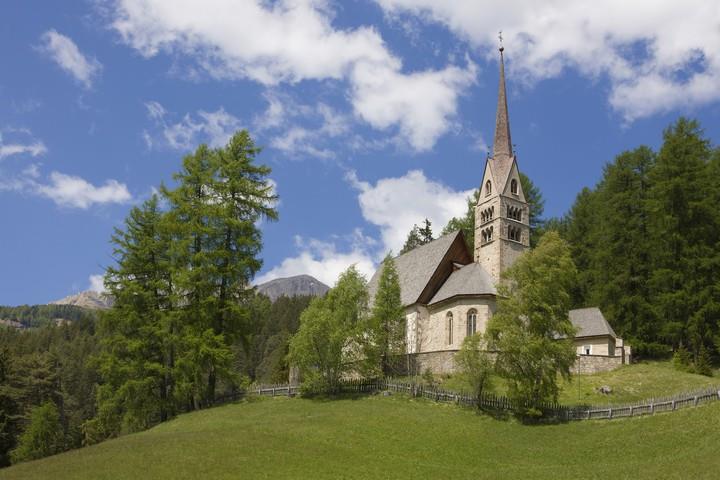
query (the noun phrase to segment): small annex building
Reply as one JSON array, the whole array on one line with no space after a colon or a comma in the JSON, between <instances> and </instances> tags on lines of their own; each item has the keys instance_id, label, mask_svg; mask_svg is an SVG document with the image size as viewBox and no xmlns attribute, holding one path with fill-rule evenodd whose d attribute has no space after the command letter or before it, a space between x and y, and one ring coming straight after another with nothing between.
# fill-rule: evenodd
<instances>
[{"instance_id":1,"label":"small annex building","mask_svg":"<svg viewBox=\"0 0 720 480\"><path fill-rule=\"evenodd\" d=\"M502 272L530 247L529 207L522 189L517 160L511 141L505 82L503 50L501 46L499 87L493 153L485 162L480 195L475 210L475 242L471 252L461 231L450 233L395 258L401 289L401 299L405 309L407 354L413 359L412 370L417 373L428 370L440 374L454 372L454 355L460 348L465 336L485 330L488 320L496 312L498 283ZM577 353L575 372L582 373L610 370L630 361L630 349L615 333L597 307L572 310L569 318L577 330L574 342ZM378 270L369 282L370 299L374 298L380 274Z\"/></svg>"}]
</instances>

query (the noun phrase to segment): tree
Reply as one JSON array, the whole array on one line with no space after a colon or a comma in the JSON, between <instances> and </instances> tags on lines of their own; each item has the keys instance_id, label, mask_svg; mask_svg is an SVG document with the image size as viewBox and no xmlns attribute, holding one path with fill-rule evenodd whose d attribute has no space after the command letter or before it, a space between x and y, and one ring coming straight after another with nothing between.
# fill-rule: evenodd
<instances>
[{"instance_id":1,"label":"tree","mask_svg":"<svg viewBox=\"0 0 720 480\"><path fill-rule=\"evenodd\" d=\"M299 329L290 342L289 362L299 368L306 391L330 393L338 393L341 376L354 368L361 357L358 339L359 331L358 327L365 325L367 320L368 298L366 281L352 265L340 277L334 288L324 298L315 298L301 315Z\"/></svg>"},{"instance_id":2,"label":"tree","mask_svg":"<svg viewBox=\"0 0 720 480\"><path fill-rule=\"evenodd\" d=\"M498 312L488 322L487 333L491 349L498 351L497 364L499 372L507 379L509 387L508 396L524 409L526 415L539 415L538 405L543 402L557 400L558 390L557 380L558 374L565 378L570 378L570 369L575 360L575 352L571 340L575 332L568 315L570 304L570 289L575 282L576 272L567 243L555 232L548 232L541 238L537 247L521 256L503 275L499 290Z\"/></svg>"},{"instance_id":3,"label":"tree","mask_svg":"<svg viewBox=\"0 0 720 480\"><path fill-rule=\"evenodd\" d=\"M133 208L125 221L125 229L116 229L112 239L117 266L108 268L105 279L106 287L114 299L113 307L102 316L100 326L102 349L97 361L103 381L97 392L99 414L92 427L97 437L114 436L123 431L134 431L146 428L158 419L164 421L174 415L177 409L176 387L177 381L176 365L181 337L185 332L177 320L177 304L170 232L163 215L159 209L157 196L153 196L141 206Z\"/></svg>"},{"instance_id":4,"label":"tree","mask_svg":"<svg viewBox=\"0 0 720 480\"><path fill-rule=\"evenodd\" d=\"M464 338L461 348L455 356L455 363L460 375L471 388L471 394L479 401L483 394L492 388L492 375L495 369L495 363L491 355L487 350L487 344L483 334L478 332Z\"/></svg>"},{"instance_id":5,"label":"tree","mask_svg":"<svg viewBox=\"0 0 720 480\"><path fill-rule=\"evenodd\" d=\"M406 253L433 240L433 235L430 221L426 218L424 221L424 225L421 229L416 223L409 233L405 243L399 254Z\"/></svg>"},{"instance_id":6,"label":"tree","mask_svg":"<svg viewBox=\"0 0 720 480\"><path fill-rule=\"evenodd\" d=\"M20 430L20 424L22 419L21 410L21 392L14 384L11 351L7 347L0 349L0 468L10 464L10 452L15 446L17 436Z\"/></svg>"},{"instance_id":7,"label":"tree","mask_svg":"<svg viewBox=\"0 0 720 480\"><path fill-rule=\"evenodd\" d=\"M32 411L29 425L19 438L19 443L16 449L12 451L11 455L13 463L17 463L41 458L61 452L64 447L64 434L61 423L58 410L54 403L50 402L46 402Z\"/></svg>"},{"instance_id":8,"label":"tree","mask_svg":"<svg viewBox=\"0 0 720 480\"><path fill-rule=\"evenodd\" d=\"M535 247L543 232L544 222L542 218L544 211L544 200L540 190L531 180L528 176L520 171L520 178L522 189L529 207L530 244L531 248Z\"/></svg>"},{"instance_id":9,"label":"tree","mask_svg":"<svg viewBox=\"0 0 720 480\"><path fill-rule=\"evenodd\" d=\"M232 377L218 377L220 373L229 371L224 362L228 353L219 348L222 344L229 353L235 340L243 342L248 338L245 333L252 328L247 304L253 293L248 287L252 278L262 265L258 255L262 246L261 233L256 224L262 220L276 220L277 213L273 206L277 198L268 177L270 168L255 164L256 157L260 152L246 130L235 134L224 148L212 150L203 144L191 155L185 157L182 171L173 177L179 184L174 190L162 189L170 205L169 216L174 227L177 280L177 289L183 293L181 319L195 337L188 345L203 350L198 342L204 339L210 342L205 352L216 352L217 356L204 359L205 370L200 376L205 378L206 386L200 397L203 402L213 402L219 379L232 384ZM242 343L247 351L251 344ZM198 391L194 388L186 391Z\"/></svg>"},{"instance_id":10,"label":"tree","mask_svg":"<svg viewBox=\"0 0 720 480\"><path fill-rule=\"evenodd\" d=\"M392 374L398 358L405 353L405 319L404 310L401 299L401 290L398 273L392 257L389 253L382 263L380 276L369 323L368 336L365 340L365 356L370 365L377 367L382 375L387 376Z\"/></svg>"},{"instance_id":11,"label":"tree","mask_svg":"<svg viewBox=\"0 0 720 480\"><path fill-rule=\"evenodd\" d=\"M648 209L650 216L648 230L651 243L653 270L650 283L654 291L652 301L661 324L660 332L663 340L673 345L685 340L696 362L702 346L711 346L713 337L718 330L717 320L720 316L720 304L717 299L720 265L717 248L720 225L716 206L708 202L708 193L718 190L717 180L708 176L712 151L708 141L696 121L680 118L676 123L664 131L662 147L657 156L657 161L649 176L651 185L648 194Z\"/></svg>"}]
</instances>

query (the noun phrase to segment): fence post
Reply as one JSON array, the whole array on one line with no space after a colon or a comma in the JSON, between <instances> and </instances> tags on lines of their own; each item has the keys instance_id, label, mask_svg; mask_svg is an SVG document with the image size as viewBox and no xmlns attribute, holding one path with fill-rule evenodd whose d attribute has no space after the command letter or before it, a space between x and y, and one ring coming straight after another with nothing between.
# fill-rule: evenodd
<instances>
[{"instance_id":1,"label":"fence post","mask_svg":"<svg viewBox=\"0 0 720 480\"><path fill-rule=\"evenodd\" d=\"M694 398L694 406L697 406L698 404L698 398L697 394Z\"/></svg>"},{"instance_id":2,"label":"fence post","mask_svg":"<svg viewBox=\"0 0 720 480\"><path fill-rule=\"evenodd\" d=\"M674 411L676 408L676 404L675 400L672 400L672 410Z\"/></svg>"}]
</instances>

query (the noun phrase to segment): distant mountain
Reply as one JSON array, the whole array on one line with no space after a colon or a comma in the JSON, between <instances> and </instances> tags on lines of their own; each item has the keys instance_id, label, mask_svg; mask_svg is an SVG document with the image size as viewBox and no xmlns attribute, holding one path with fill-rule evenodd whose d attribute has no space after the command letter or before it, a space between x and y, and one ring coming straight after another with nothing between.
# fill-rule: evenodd
<instances>
[{"instance_id":1,"label":"distant mountain","mask_svg":"<svg viewBox=\"0 0 720 480\"><path fill-rule=\"evenodd\" d=\"M331 288L309 275L299 275L291 277L275 279L257 286L257 291L267 296L273 301L282 296L292 297L293 296L323 296Z\"/></svg>"},{"instance_id":2,"label":"distant mountain","mask_svg":"<svg viewBox=\"0 0 720 480\"><path fill-rule=\"evenodd\" d=\"M107 295L93 291L88 290L77 294L68 296L62 299L51 302L48 304L55 305L71 305L90 309L99 310L109 309L112 305L112 300Z\"/></svg>"}]
</instances>

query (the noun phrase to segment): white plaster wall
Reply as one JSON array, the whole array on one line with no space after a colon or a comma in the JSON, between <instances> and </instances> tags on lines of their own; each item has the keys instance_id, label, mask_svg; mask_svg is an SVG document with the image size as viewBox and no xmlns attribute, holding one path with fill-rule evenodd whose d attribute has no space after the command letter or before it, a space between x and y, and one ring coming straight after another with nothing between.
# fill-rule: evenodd
<instances>
[{"instance_id":1,"label":"white plaster wall","mask_svg":"<svg viewBox=\"0 0 720 480\"><path fill-rule=\"evenodd\" d=\"M579 355L585 355L584 346L591 346L591 355L615 356L615 342L613 338L609 336L603 336L605 337L583 338L574 339L574 345L576 348L576 353Z\"/></svg>"}]
</instances>

